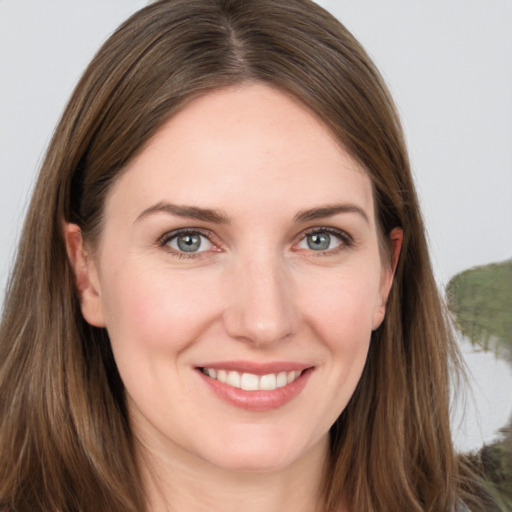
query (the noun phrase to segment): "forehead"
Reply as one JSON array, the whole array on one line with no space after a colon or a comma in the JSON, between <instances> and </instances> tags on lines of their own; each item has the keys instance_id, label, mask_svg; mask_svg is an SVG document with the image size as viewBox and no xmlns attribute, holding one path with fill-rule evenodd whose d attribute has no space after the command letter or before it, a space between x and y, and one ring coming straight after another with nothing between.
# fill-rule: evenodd
<instances>
[{"instance_id":1,"label":"forehead","mask_svg":"<svg viewBox=\"0 0 512 512\"><path fill-rule=\"evenodd\" d=\"M217 208L224 206L243 210L251 207L300 209L316 207L318 203L327 204L350 200L366 210L369 217L373 218L373 198L371 182L365 170L343 147L328 127L304 105L292 96L278 89L262 84L244 84L238 86L214 91L193 100L169 119L122 174L111 191L107 207L120 200L141 207L157 200L171 200L175 203Z\"/></svg>"}]
</instances>

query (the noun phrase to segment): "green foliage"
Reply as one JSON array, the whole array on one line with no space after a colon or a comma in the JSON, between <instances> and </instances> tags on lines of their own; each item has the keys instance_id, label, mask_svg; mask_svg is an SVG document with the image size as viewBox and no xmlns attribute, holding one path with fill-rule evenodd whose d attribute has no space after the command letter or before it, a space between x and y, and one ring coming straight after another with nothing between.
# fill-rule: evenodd
<instances>
[{"instance_id":1,"label":"green foliage","mask_svg":"<svg viewBox=\"0 0 512 512\"><path fill-rule=\"evenodd\" d=\"M451 279L447 287L448 306L454 315L457 326L463 335L467 337L473 345L484 350L493 349L498 356L503 356L512 364L512 259L501 263L496 263L470 269L458 274ZM475 466L479 468L490 494L494 497L497 506L488 512L501 511L512 512L512 422L509 426L502 429L504 436L500 441L482 447L480 451L470 456Z\"/></svg>"},{"instance_id":2,"label":"green foliage","mask_svg":"<svg viewBox=\"0 0 512 512\"><path fill-rule=\"evenodd\" d=\"M461 332L470 340L472 344L486 350L493 349L506 353L508 357L512 357L512 259L501 263L496 263L470 269L458 274L450 280L447 289L448 306L455 316L457 325Z\"/></svg>"}]
</instances>

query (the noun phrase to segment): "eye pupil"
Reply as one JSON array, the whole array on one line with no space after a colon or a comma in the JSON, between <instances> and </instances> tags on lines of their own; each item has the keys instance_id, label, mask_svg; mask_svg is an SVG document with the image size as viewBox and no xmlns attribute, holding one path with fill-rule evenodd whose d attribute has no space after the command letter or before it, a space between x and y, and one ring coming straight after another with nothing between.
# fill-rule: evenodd
<instances>
[{"instance_id":1,"label":"eye pupil","mask_svg":"<svg viewBox=\"0 0 512 512\"><path fill-rule=\"evenodd\" d=\"M200 248L201 244L201 237L198 235L185 234L178 237L177 240L177 245L180 250L184 252L195 252Z\"/></svg>"},{"instance_id":2,"label":"eye pupil","mask_svg":"<svg viewBox=\"0 0 512 512\"><path fill-rule=\"evenodd\" d=\"M329 248L330 244L330 235L326 233L320 234L312 234L307 236L307 244L310 249L318 251L321 250L325 250Z\"/></svg>"}]
</instances>

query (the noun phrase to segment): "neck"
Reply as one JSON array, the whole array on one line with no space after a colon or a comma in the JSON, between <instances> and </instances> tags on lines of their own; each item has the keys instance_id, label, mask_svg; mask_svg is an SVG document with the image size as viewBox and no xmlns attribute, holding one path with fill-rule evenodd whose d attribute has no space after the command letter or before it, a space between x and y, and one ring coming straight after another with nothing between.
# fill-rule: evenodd
<instances>
[{"instance_id":1,"label":"neck","mask_svg":"<svg viewBox=\"0 0 512 512\"><path fill-rule=\"evenodd\" d=\"M139 445L139 458L143 480L148 498L148 512L187 512L191 510L199 512L261 512L315 512L321 510L322 496L322 486L328 453L328 438L323 438L289 466L270 471L260 472L246 472L232 471L214 466L208 462L200 459L176 446L168 447L165 451L146 445Z\"/></svg>"}]
</instances>

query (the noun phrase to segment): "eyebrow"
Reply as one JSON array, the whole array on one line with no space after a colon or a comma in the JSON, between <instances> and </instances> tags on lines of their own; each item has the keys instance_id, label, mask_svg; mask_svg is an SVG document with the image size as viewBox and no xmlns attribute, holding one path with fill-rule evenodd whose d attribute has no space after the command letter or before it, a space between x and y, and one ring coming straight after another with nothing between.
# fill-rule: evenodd
<instances>
[{"instance_id":1,"label":"eyebrow","mask_svg":"<svg viewBox=\"0 0 512 512\"><path fill-rule=\"evenodd\" d=\"M228 224L230 221L227 215L221 211L193 206L182 205L178 205L166 202L159 202L143 211L134 222L137 222L148 216L160 213L164 213L183 218L199 220L216 224Z\"/></svg>"},{"instance_id":2,"label":"eyebrow","mask_svg":"<svg viewBox=\"0 0 512 512\"><path fill-rule=\"evenodd\" d=\"M342 213L355 213L359 215L364 219L366 223L370 224L369 218L366 212L360 207L354 204L349 203L347 204L338 204L330 205L299 211L294 218L295 222L304 222L326 218Z\"/></svg>"},{"instance_id":3,"label":"eyebrow","mask_svg":"<svg viewBox=\"0 0 512 512\"><path fill-rule=\"evenodd\" d=\"M231 219L222 211L186 205L178 205L166 202L159 202L146 209L136 218L135 223L148 216L160 213L163 213L183 218L199 220L216 224L229 224ZM364 219L366 223L370 224L368 216L362 208L353 204L333 204L299 211L294 218L294 222L306 222L326 218L342 213L354 213L358 214Z\"/></svg>"}]
</instances>

